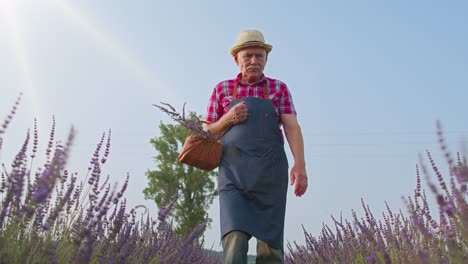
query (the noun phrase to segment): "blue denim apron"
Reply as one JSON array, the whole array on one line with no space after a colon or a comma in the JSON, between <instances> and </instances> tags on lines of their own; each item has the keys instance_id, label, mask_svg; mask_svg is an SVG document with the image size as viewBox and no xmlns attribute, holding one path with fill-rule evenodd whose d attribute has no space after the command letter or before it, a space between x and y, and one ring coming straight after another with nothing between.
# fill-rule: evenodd
<instances>
[{"instance_id":1,"label":"blue denim apron","mask_svg":"<svg viewBox=\"0 0 468 264\"><path fill-rule=\"evenodd\" d=\"M219 169L218 182L218 187L220 202L220 211L221 233L222 237L229 232L235 230L243 231L257 238L266 242L275 248L283 248L284 226L286 198L288 183L288 163L282 138L278 126L277 115L273 104L268 100L252 97L235 99L236 91L230 106L231 107L244 100L248 108L249 116L245 121L230 128L222 138L223 154ZM266 99L269 93L266 89Z\"/></svg>"}]
</instances>

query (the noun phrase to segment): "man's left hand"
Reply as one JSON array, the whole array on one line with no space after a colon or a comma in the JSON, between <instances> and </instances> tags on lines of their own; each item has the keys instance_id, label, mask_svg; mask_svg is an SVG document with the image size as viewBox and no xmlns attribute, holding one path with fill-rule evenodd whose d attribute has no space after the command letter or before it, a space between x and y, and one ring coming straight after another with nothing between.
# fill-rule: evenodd
<instances>
[{"instance_id":1,"label":"man's left hand","mask_svg":"<svg viewBox=\"0 0 468 264\"><path fill-rule=\"evenodd\" d=\"M306 174L305 166L300 166L296 164L292 167L290 174L290 183L291 185L295 184L294 191L295 195L299 197L303 195L306 191L308 186L307 172Z\"/></svg>"}]
</instances>

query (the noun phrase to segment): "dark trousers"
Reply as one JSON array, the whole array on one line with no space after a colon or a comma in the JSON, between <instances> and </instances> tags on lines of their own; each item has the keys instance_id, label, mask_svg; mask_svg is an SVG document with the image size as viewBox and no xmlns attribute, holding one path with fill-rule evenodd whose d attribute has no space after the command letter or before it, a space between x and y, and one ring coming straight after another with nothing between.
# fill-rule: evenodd
<instances>
[{"instance_id":1,"label":"dark trousers","mask_svg":"<svg viewBox=\"0 0 468 264\"><path fill-rule=\"evenodd\" d=\"M249 245L249 241L252 236L244 232L240 231L231 231L223 237L222 241L223 249L223 264L247 264L247 254ZM261 240L257 239L257 250L256 263L259 264L284 264L284 256L283 249L276 248L272 248L269 244Z\"/></svg>"}]
</instances>

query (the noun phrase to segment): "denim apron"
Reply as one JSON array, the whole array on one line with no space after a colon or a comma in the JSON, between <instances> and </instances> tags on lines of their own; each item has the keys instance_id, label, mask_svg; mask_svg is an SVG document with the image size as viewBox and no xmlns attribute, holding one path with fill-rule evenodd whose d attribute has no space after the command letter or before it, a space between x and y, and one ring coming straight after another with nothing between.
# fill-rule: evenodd
<instances>
[{"instance_id":1,"label":"denim apron","mask_svg":"<svg viewBox=\"0 0 468 264\"><path fill-rule=\"evenodd\" d=\"M243 231L269 244L275 248L283 248L284 226L286 198L288 183L288 163L282 138L278 127L277 114L273 105L268 98L268 89L265 83L264 90L265 99L251 97L236 99L237 91L237 84L234 88L233 99L230 108L240 102L245 101L249 114L248 118L242 123L232 126L222 137L223 153L219 169L218 182L218 187L220 203L221 234L223 238L229 231L238 230Z\"/></svg>"}]
</instances>

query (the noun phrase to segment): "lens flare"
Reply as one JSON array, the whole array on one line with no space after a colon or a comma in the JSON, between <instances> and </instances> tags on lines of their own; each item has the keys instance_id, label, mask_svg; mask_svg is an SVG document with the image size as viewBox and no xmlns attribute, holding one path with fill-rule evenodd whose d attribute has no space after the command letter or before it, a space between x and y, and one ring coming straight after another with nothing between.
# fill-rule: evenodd
<instances>
[{"instance_id":1,"label":"lens flare","mask_svg":"<svg viewBox=\"0 0 468 264\"><path fill-rule=\"evenodd\" d=\"M7 28L10 37L8 38L11 42L17 62L17 66L21 76L22 86L25 93L25 99L30 101L25 105L30 105L35 115L39 117L41 114L40 99L36 91L37 90L34 84L31 69L31 64L28 57L28 54L22 32L23 28L20 23L21 19L19 19L19 11L21 7L22 1L16 0L0 0L0 21L4 22Z\"/></svg>"},{"instance_id":2,"label":"lens flare","mask_svg":"<svg viewBox=\"0 0 468 264\"><path fill-rule=\"evenodd\" d=\"M154 80L154 73L149 71L126 50L115 42L108 35L101 31L92 23L90 18L83 15L79 10L79 9L71 5L69 1L59 0L49 0L61 9L62 13L66 16L68 21L71 21L77 25L80 29L105 48L105 50L121 62L131 70L138 80L143 81L147 85L154 88L159 89L163 92L162 87L163 87L159 80Z\"/></svg>"}]
</instances>

